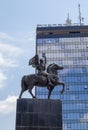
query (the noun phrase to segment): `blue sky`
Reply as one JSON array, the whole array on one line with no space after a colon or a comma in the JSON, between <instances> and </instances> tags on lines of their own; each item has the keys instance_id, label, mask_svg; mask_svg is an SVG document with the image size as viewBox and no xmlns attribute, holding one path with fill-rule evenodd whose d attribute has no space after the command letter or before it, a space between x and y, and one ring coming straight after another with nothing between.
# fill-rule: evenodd
<instances>
[{"instance_id":1,"label":"blue sky","mask_svg":"<svg viewBox=\"0 0 88 130\"><path fill-rule=\"evenodd\" d=\"M34 69L28 66L28 61L35 53L35 46L36 28L37 24L65 24L65 21L67 17L68 12L70 17L72 21L72 23L77 23L79 22L78 17L79 16L78 11L78 4L82 5L81 6L81 13L83 18L84 16L84 23L88 25L88 1L86 0L66 0L68 1L62 0L13 0L0 0L0 130L15 130L15 118L16 100L20 92L20 83L21 77L25 74L27 74L34 73ZM30 97L30 96L27 92L22 96L25 97Z\"/></svg>"}]
</instances>

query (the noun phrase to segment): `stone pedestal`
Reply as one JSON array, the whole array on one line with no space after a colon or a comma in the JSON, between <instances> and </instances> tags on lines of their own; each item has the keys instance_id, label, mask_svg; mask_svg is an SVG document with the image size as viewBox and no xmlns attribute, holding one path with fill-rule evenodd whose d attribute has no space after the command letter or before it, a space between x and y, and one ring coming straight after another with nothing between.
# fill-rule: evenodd
<instances>
[{"instance_id":1,"label":"stone pedestal","mask_svg":"<svg viewBox=\"0 0 88 130\"><path fill-rule=\"evenodd\" d=\"M51 100L45 99L18 99L17 102L16 120L16 130L62 130L62 104L60 100L53 100L49 99Z\"/></svg>"}]
</instances>

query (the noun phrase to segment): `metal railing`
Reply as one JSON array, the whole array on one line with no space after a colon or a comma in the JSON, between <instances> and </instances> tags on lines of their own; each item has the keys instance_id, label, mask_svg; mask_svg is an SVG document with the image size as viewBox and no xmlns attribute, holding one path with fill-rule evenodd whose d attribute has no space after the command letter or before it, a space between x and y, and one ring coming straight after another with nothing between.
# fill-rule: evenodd
<instances>
[{"instance_id":1,"label":"metal railing","mask_svg":"<svg viewBox=\"0 0 88 130\"><path fill-rule=\"evenodd\" d=\"M66 24L37 24L37 27L56 27L65 26L83 26L84 24L85 23L81 23L82 24L80 25L80 23L79 23L74 23L70 25Z\"/></svg>"}]
</instances>

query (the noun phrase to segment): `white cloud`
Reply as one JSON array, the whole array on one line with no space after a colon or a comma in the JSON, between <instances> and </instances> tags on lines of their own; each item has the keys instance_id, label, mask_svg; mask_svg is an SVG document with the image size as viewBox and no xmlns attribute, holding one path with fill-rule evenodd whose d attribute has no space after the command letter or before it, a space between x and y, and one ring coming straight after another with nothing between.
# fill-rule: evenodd
<instances>
[{"instance_id":1,"label":"white cloud","mask_svg":"<svg viewBox=\"0 0 88 130\"><path fill-rule=\"evenodd\" d=\"M16 56L22 53L22 50L18 47L12 45L0 43L0 51L8 55Z\"/></svg>"},{"instance_id":2,"label":"white cloud","mask_svg":"<svg viewBox=\"0 0 88 130\"><path fill-rule=\"evenodd\" d=\"M14 38L10 36L6 33L0 32L0 39L3 39L14 40Z\"/></svg>"},{"instance_id":3,"label":"white cloud","mask_svg":"<svg viewBox=\"0 0 88 130\"><path fill-rule=\"evenodd\" d=\"M29 32L28 32L23 35L23 33L20 37L19 35L19 38L14 38L16 43L17 44L11 43L11 42L10 40L8 44L8 42L6 43L1 43L0 41L0 66L9 67L14 67L18 66L18 63L16 63L20 61L18 61L18 57L23 56L23 55L27 57L28 54L29 56L34 54L33 52L35 47L34 45L35 41L34 43L35 36L35 32L33 31ZM1 33L0 31L0 38L10 39L9 40L12 38L7 34L5 33Z\"/></svg>"},{"instance_id":4,"label":"white cloud","mask_svg":"<svg viewBox=\"0 0 88 130\"><path fill-rule=\"evenodd\" d=\"M4 100L0 101L0 114L8 114L14 112L16 108L16 104L17 96L9 96Z\"/></svg>"},{"instance_id":5,"label":"white cloud","mask_svg":"<svg viewBox=\"0 0 88 130\"><path fill-rule=\"evenodd\" d=\"M17 65L16 60L17 62L18 55L19 57L22 53L22 49L18 47L6 44L4 44L0 43L0 66L7 67L16 67Z\"/></svg>"},{"instance_id":6,"label":"white cloud","mask_svg":"<svg viewBox=\"0 0 88 130\"><path fill-rule=\"evenodd\" d=\"M14 62L16 61L12 61L14 60L9 58L4 58L2 54L0 52L0 66L7 67L16 67L18 65Z\"/></svg>"},{"instance_id":7,"label":"white cloud","mask_svg":"<svg viewBox=\"0 0 88 130\"><path fill-rule=\"evenodd\" d=\"M30 41L34 41L35 39L35 31L31 31L31 32L26 33L23 38L25 39L23 40Z\"/></svg>"},{"instance_id":8,"label":"white cloud","mask_svg":"<svg viewBox=\"0 0 88 130\"><path fill-rule=\"evenodd\" d=\"M83 118L80 119L80 122L87 123L88 123L88 113L84 114Z\"/></svg>"},{"instance_id":9,"label":"white cloud","mask_svg":"<svg viewBox=\"0 0 88 130\"><path fill-rule=\"evenodd\" d=\"M31 32L27 32L23 34L23 32L21 35L21 33L16 36L15 38L6 33L2 32L0 32L0 39L2 40L3 39L9 41L22 42L28 42L36 40L35 39L35 33L36 35L35 31L29 31Z\"/></svg>"},{"instance_id":10,"label":"white cloud","mask_svg":"<svg viewBox=\"0 0 88 130\"><path fill-rule=\"evenodd\" d=\"M4 84L4 81L8 78L4 75L6 74L0 73L0 88L2 88Z\"/></svg>"}]
</instances>

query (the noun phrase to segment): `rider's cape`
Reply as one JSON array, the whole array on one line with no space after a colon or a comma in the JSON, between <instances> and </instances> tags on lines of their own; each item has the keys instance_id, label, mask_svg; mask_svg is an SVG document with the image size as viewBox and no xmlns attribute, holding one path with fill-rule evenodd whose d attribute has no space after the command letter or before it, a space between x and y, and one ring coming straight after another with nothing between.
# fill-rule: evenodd
<instances>
[{"instance_id":1,"label":"rider's cape","mask_svg":"<svg viewBox=\"0 0 88 130\"><path fill-rule=\"evenodd\" d=\"M37 65L38 67L39 63L39 58L37 54L35 56L29 60L29 65L33 65L31 66L36 68Z\"/></svg>"}]
</instances>

